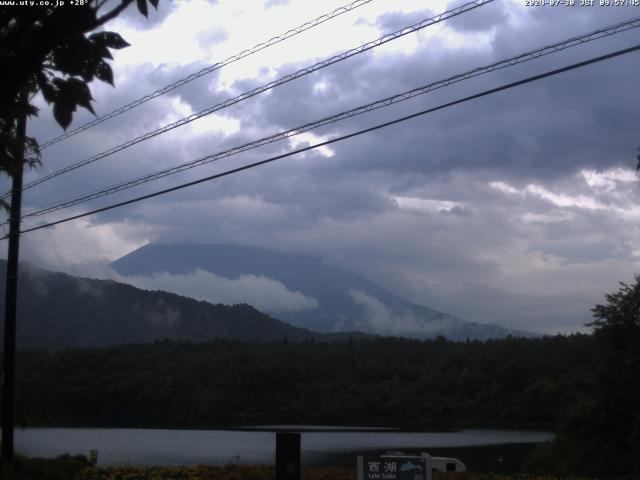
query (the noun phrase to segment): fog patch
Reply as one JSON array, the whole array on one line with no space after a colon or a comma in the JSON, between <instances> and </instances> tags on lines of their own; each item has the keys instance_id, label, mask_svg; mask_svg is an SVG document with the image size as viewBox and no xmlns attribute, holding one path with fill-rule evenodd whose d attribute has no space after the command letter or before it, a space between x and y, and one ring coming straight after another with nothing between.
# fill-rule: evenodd
<instances>
[{"instance_id":1,"label":"fog patch","mask_svg":"<svg viewBox=\"0 0 640 480\"><path fill-rule=\"evenodd\" d=\"M169 329L179 322L181 317L181 312L174 308L167 306L164 301L161 299L156 303L154 311L150 314L150 320L153 325L159 327L164 327Z\"/></svg>"},{"instance_id":2,"label":"fog patch","mask_svg":"<svg viewBox=\"0 0 640 480\"><path fill-rule=\"evenodd\" d=\"M379 334L405 336L429 337L434 336L443 332L447 329L458 325L454 318L446 317L441 317L433 319L425 319L406 309L399 311L390 309L375 297L363 291L351 289L349 293L353 301L358 305L362 307L364 315L364 320L372 330Z\"/></svg>"},{"instance_id":3,"label":"fog patch","mask_svg":"<svg viewBox=\"0 0 640 480\"><path fill-rule=\"evenodd\" d=\"M22 275L29 280L30 286L36 294L42 297L48 297L49 293L46 281L46 276L48 272L28 262L21 262L19 265L19 275Z\"/></svg>"},{"instance_id":4,"label":"fog patch","mask_svg":"<svg viewBox=\"0 0 640 480\"><path fill-rule=\"evenodd\" d=\"M149 305L142 304L138 302L134 302L131 307L134 312L149 323L154 327L166 330L170 330L180 322L182 315L181 311L166 304L165 300L161 298Z\"/></svg>"},{"instance_id":5,"label":"fog patch","mask_svg":"<svg viewBox=\"0 0 640 480\"><path fill-rule=\"evenodd\" d=\"M117 280L147 290L162 290L216 304L220 303L228 305L246 303L262 311L272 313L301 311L314 309L318 307L318 302L315 298L307 296L298 291L290 291L280 282L264 276L248 275L242 275L235 279L222 277L201 269L197 269L192 272L184 274L171 274L164 272L148 276L130 276L124 277L118 276Z\"/></svg>"},{"instance_id":6,"label":"fog patch","mask_svg":"<svg viewBox=\"0 0 640 480\"><path fill-rule=\"evenodd\" d=\"M83 278L76 278L77 287L80 294L91 296L95 298L101 298L105 296L104 290L100 284L96 281L91 279Z\"/></svg>"}]
</instances>

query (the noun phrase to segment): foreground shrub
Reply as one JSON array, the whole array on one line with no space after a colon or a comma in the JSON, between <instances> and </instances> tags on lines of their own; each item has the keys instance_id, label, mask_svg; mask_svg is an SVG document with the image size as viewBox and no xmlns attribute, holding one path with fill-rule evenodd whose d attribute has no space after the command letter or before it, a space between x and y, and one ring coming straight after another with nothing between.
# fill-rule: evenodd
<instances>
[{"instance_id":1,"label":"foreground shrub","mask_svg":"<svg viewBox=\"0 0 640 480\"><path fill-rule=\"evenodd\" d=\"M229 465L225 466L171 467L131 467L87 468L74 480L273 480L275 476L275 470L273 466L257 465L253 466L249 465L238 466ZM489 474L457 473L435 473L432 480L589 480L566 477L562 478L549 476L523 475L512 476ZM317 467L302 467L301 480L356 480L356 469Z\"/></svg>"},{"instance_id":2,"label":"foreground shrub","mask_svg":"<svg viewBox=\"0 0 640 480\"><path fill-rule=\"evenodd\" d=\"M89 467L90 463L86 457L81 455L75 456L64 455L54 459L34 458L17 457L15 465L15 480L72 480Z\"/></svg>"}]
</instances>

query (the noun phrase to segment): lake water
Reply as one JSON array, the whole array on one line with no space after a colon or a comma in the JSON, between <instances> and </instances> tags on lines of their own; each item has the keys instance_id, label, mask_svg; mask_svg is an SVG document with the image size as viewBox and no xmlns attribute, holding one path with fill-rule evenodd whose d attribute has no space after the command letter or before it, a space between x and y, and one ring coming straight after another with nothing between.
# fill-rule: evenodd
<instances>
[{"instance_id":1,"label":"lake water","mask_svg":"<svg viewBox=\"0 0 640 480\"><path fill-rule=\"evenodd\" d=\"M275 433L270 431L203 430L118 429L35 428L15 431L16 451L29 456L52 457L64 454L88 454L91 449L99 450L99 465L184 465L237 463L248 464L273 464L275 456ZM373 430L368 429L347 431L335 429L327 431L317 427L300 427L303 431L301 439L302 463L309 465L355 466L355 455L365 453L383 453L390 450L418 453L423 451L436 455L456 455L464 461L470 470L499 470L506 460L515 466L534 444L551 440L554 434L547 432L487 430L466 430L455 432L423 433ZM488 461L499 461L496 468L486 465Z\"/></svg>"}]
</instances>

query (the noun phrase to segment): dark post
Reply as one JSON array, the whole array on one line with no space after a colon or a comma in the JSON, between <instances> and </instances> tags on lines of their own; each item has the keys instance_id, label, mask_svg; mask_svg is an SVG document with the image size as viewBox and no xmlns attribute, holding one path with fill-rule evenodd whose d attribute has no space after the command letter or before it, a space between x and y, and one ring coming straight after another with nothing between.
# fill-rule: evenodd
<instances>
[{"instance_id":1,"label":"dark post","mask_svg":"<svg viewBox=\"0 0 640 480\"><path fill-rule=\"evenodd\" d=\"M24 158L24 140L26 132L26 113L17 120L16 133L17 138L22 140L18 151L16 168L12 176L12 191L10 211L10 227L8 239L8 250L6 280L5 304L4 344L2 395L2 416L1 420L2 434L0 480L13 480L14 476L13 466L14 462L14 413L15 391L15 354L16 332L16 318L18 271L19 243L22 190L23 162ZM21 106L25 106L27 99L24 93L20 99Z\"/></svg>"},{"instance_id":2,"label":"dark post","mask_svg":"<svg viewBox=\"0 0 640 480\"><path fill-rule=\"evenodd\" d=\"M301 437L300 433L294 432L276 432L276 480L300 480L300 441Z\"/></svg>"}]
</instances>

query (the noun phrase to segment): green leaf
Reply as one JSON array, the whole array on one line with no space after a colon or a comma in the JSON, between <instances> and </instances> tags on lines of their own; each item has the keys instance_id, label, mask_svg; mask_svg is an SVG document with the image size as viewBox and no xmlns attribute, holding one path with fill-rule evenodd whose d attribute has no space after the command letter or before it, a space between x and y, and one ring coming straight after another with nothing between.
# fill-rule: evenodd
<instances>
[{"instance_id":1,"label":"green leaf","mask_svg":"<svg viewBox=\"0 0 640 480\"><path fill-rule=\"evenodd\" d=\"M72 37L62 44L53 49L52 54L54 68L65 74L73 76L80 76L86 81L94 80L95 70L105 51L108 53L108 48L104 45L97 45L80 34Z\"/></svg>"},{"instance_id":2,"label":"green leaf","mask_svg":"<svg viewBox=\"0 0 640 480\"><path fill-rule=\"evenodd\" d=\"M38 85L38 87L42 93L43 97L48 104L54 102L57 96L57 89L53 86L42 72L38 72L36 76Z\"/></svg>"},{"instance_id":3,"label":"green leaf","mask_svg":"<svg viewBox=\"0 0 640 480\"><path fill-rule=\"evenodd\" d=\"M78 105L79 105L90 111L92 114L96 115L94 110L90 102L90 100L81 99L78 101Z\"/></svg>"},{"instance_id":4,"label":"green leaf","mask_svg":"<svg viewBox=\"0 0 640 480\"><path fill-rule=\"evenodd\" d=\"M53 63L56 69L66 74L73 75L79 75L82 66L81 55L73 48L67 44L56 47L53 51Z\"/></svg>"},{"instance_id":5,"label":"green leaf","mask_svg":"<svg viewBox=\"0 0 640 480\"><path fill-rule=\"evenodd\" d=\"M91 102L92 98L89 88L86 82L77 78L70 78L66 79L56 78L52 81L58 89L58 94L54 106L54 115L61 125L66 128L62 122L66 120L67 115L71 116L76 109L76 106L79 105L85 108L95 115ZM56 115L56 106L59 113Z\"/></svg>"},{"instance_id":6,"label":"green leaf","mask_svg":"<svg viewBox=\"0 0 640 480\"><path fill-rule=\"evenodd\" d=\"M89 36L89 39L95 42L102 42L106 46L110 48L119 49L124 48L130 46L118 33L112 32L99 32Z\"/></svg>"},{"instance_id":7,"label":"green leaf","mask_svg":"<svg viewBox=\"0 0 640 480\"><path fill-rule=\"evenodd\" d=\"M72 120L72 114L75 109L72 105L64 101L59 100L54 103L53 111L54 117L59 124L60 124L65 131L70 124Z\"/></svg>"},{"instance_id":8,"label":"green leaf","mask_svg":"<svg viewBox=\"0 0 640 480\"><path fill-rule=\"evenodd\" d=\"M65 91L65 95L68 100L85 108L95 115L91 102L93 99L87 84L81 80L74 78L69 78L66 83Z\"/></svg>"},{"instance_id":9,"label":"green leaf","mask_svg":"<svg viewBox=\"0 0 640 480\"><path fill-rule=\"evenodd\" d=\"M95 72L95 76L99 79L112 85L113 87L114 83L113 73L109 64L102 60L98 65Z\"/></svg>"},{"instance_id":10,"label":"green leaf","mask_svg":"<svg viewBox=\"0 0 640 480\"><path fill-rule=\"evenodd\" d=\"M109 50L109 49L103 41L92 41L91 42L93 46L93 51L95 55L103 58L107 58L111 59L113 58Z\"/></svg>"},{"instance_id":11,"label":"green leaf","mask_svg":"<svg viewBox=\"0 0 640 480\"><path fill-rule=\"evenodd\" d=\"M146 0L137 0L137 6L140 13L146 17L148 17L148 8L146 2Z\"/></svg>"}]
</instances>

